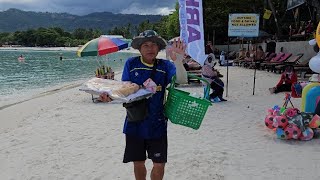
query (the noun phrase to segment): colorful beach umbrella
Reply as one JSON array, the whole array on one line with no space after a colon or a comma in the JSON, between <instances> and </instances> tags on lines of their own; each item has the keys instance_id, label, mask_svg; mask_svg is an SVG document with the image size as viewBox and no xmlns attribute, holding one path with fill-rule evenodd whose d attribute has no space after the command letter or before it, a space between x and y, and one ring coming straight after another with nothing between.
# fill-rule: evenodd
<instances>
[{"instance_id":1,"label":"colorful beach umbrella","mask_svg":"<svg viewBox=\"0 0 320 180\"><path fill-rule=\"evenodd\" d=\"M128 47L128 43L118 38L114 38L106 36L99 36L101 37L92 40L88 42L84 45L77 51L77 55L80 57L89 56L100 56L115 52L124 49Z\"/></svg>"}]
</instances>

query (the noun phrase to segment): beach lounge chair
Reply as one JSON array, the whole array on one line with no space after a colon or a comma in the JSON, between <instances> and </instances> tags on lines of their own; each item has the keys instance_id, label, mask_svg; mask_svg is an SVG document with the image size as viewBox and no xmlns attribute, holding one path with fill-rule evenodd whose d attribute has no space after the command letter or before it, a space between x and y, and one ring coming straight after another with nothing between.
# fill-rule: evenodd
<instances>
[{"instance_id":1,"label":"beach lounge chair","mask_svg":"<svg viewBox=\"0 0 320 180\"><path fill-rule=\"evenodd\" d=\"M281 60L281 58L286 54L282 52L279 52L275 57L270 60L270 62L277 62Z\"/></svg>"},{"instance_id":2,"label":"beach lounge chair","mask_svg":"<svg viewBox=\"0 0 320 180\"><path fill-rule=\"evenodd\" d=\"M289 59L292 55L292 53L285 53L284 56L282 56L278 62L283 62L287 60L288 60L288 57Z\"/></svg>"},{"instance_id":3,"label":"beach lounge chair","mask_svg":"<svg viewBox=\"0 0 320 180\"><path fill-rule=\"evenodd\" d=\"M261 69L261 63L266 63L272 59L271 57L270 59L270 55L271 55L275 56L276 55L269 52L265 52L262 56L263 57L261 57L261 53L260 56L261 58L257 57L255 57L255 60L250 62L250 64L248 61L249 68L252 68ZM267 59L269 60L266 60Z\"/></svg>"},{"instance_id":4,"label":"beach lounge chair","mask_svg":"<svg viewBox=\"0 0 320 180\"><path fill-rule=\"evenodd\" d=\"M199 70L191 70L187 71L188 74L199 77L201 78L202 76L202 70L201 69ZM193 78L188 76L188 84L191 84L193 82L199 83L200 84L201 83L199 79L193 79Z\"/></svg>"},{"instance_id":5,"label":"beach lounge chair","mask_svg":"<svg viewBox=\"0 0 320 180\"><path fill-rule=\"evenodd\" d=\"M265 67L269 73L270 70L271 72L275 72L275 66L278 65L284 64L292 55L292 53L283 53L282 55L278 55L281 57L278 59L273 59L274 61L271 60L270 62L265 65Z\"/></svg>"},{"instance_id":6,"label":"beach lounge chair","mask_svg":"<svg viewBox=\"0 0 320 180\"><path fill-rule=\"evenodd\" d=\"M243 58L239 58L239 57L233 60L233 65L235 66L239 66L242 59Z\"/></svg>"},{"instance_id":7,"label":"beach lounge chair","mask_svg":"<svg viewBox=\"0 0 320 180\"><path fill-rule=\"evenodd\" d=\"M266 54L265 58L266 59L264 60L269 62L272 58L276 57L277 54L273 52Z\"/></svg>"},{"instance_id":8,"label":"beach lounge chair","mask_svg":"<svg viewBox=\"0 0 320 180\"><path fill-rule=\"evenodd\" d=\"M227 54L226 58L230 59L228 60L232 60L236 59L236 52L235 51L231 51Z\"/></svg>"},{"instance_id":9,"label":"beach lounge chair","mask_svg":"<svg viewBox=\"0 0 320 180\"><path fill-rule=\"evenodd\" d=\"M293 65L295 70L297 73L298 75L299 73L301 78L305 78L305 75L308 74L313 74L312 70L309 67L309 63L310 59L302 59L304 58L300 59Z\"/></svg>"},{"instance_id":10,"label":"beach lounge chair","mask_svg":"<svg viewBox=\"0 0 320 180\"><path fill-rule=\"evenodd\" d=\"M245 48L241 48L236 54L236 57L233 61L233 65L236 66L240 66L240 63L245 59L246 55L246 53Z\"/></svg>"},{"instance_id":11,"label":"beach lounge chair","mask_svg":"<svg viewBox=\"0 0 320 180\"><path fill-rule=\"evenodd\" d=\"M293 65L295 68L298 67L304 67L308 66L310 59L300 58L302 59L300 59Z\"/></svg>"},{"instance_id":12,"label":"beach lounge chair","mask_svg":"<svg viewBox=\"0 0 320 180\"><path fill-rule=\"evenodd\" d=\"M265 64L269 63L271 60L272 59L275 57L276 57L277 54L275 53L268 53L265 58L264 61L263 60L260 64L260 67L263 71L265 68Z\"/></svg>"},{"instance_id":13,"label":"beach lounge chair","mask_svg":"<svg viewBox=\"0 0 320 180\"><path fill-rule=\"evenodd\" d=\"M240 56L242 57L239 57L236 61L235 63L234 61L232 62L237 64L235 65L246 67L248 62L251 62L252 61L252 57L249 57L254 53L250 51L245 51L247 52L243 52L245 53Z\"/></svg>"},{"instance_id":14,"label":"beach lounge chair","mask_svg":"<svg viewBox=\"0 0 320 180\"><path fill-rule=\"evenodd\" d=\"M269 72L270 71L272 72L275 65L283 64L283 62L287 60L292 54L290 53L285 53L281 52L279 53L273 58L268 62L262 63L263 69L265 69Z\"/></svg>"},{"instance_id":15,"label":"beach lounge chair","mask_svg":"<svg viewBox=\"0 0 320 180\"><path fill-rule=\"evenodd\" d=\"M277 73L282 73L284 71L284 67L288 65L292 65L296 63L297 63L297 62L304 54L302 53L298 53L300 54L294 55L292 56L287 59L284 63L284 64L277 65L274 67L274 71Z\"/></svg>"},{"instance_id":16,"label":"beach lounge chair","mask_svg":"<svg viewBox=\"0 0 320 180\"><path fill-rule=\"evenodd\" d=\"M188 74L199 77L201 77L201 68L202 68L200 64L199 63L192 59L193 60L189 60L186 64L184 64ZM194 79L188 76L188 83L190 84L192 82L196 82L200 83L200 80L196 79Z\"/></svg>"},{"instance_id":17,"label":"beach lounge chair","mask_svg":"<svg viewBox=\"0 0 320 180\"><path fill-rule=\"evenodd\" d=\"M309 66L302 66L298 67L295 67L295 69L298 75L299 75L301 76L299 77L304 79L307 73L308 74L313 74L314 73L310 68Z\"/></svg>"},{"instance_id":18,"label":"beach lounge chair","mask_svg":"<svg viewBox=\"0 0 320 180\"><path fill-rule=\"evenodd\" d=\"M265 52L265 58L264 59L268 58L271 54L271 52Z\"/></svg>"}]
</instances>

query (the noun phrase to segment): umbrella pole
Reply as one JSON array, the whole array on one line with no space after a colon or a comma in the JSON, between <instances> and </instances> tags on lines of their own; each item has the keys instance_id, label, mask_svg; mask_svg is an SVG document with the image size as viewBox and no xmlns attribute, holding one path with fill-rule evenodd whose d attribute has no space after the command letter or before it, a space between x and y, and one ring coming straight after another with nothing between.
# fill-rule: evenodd
<instances>
[{"instance_id":1,"label":"umbrella pole","mask_svg":"<svg viewBox=\"0 0 320 180\"><path fill-rule=\"evenodd\" d=\"M254 76L253 89L253 96L255 92L255 88L256 76L256 68L254 68Z\"/></svg>"},{"instance_id":2,"label":"umbrella pole","mask_svg":"<svg viewBox=\"0 0 320 180\"><path fill-rule=\"evenodd\" d=\"M228 73L229 75L229 67L228 69L229 65L229 46L230 42L229 44L230 39L228 36L228 42L227 55L224 57L227 57L227 76L226 91L226 97L228 97L228 90L229 78Z\"/></svg>"},{"instance_id":3,"label":"umbrella pole","mask_svg":"<svg viewBox=\"0 0 320 180\"><path fill-rule=\"evenodd\" d=\"M109 63L108 64L109 60L108 55L106 55L106 59L105 62L106 62L105 66L108 67Z\"/></svg>"},{"instance_id":4,"label":"umbrella pole","mask_svg":"<svg viewBox=\"0 0 320 180\"><path fill-rule=\"evenodd\" d=\"M100 61L98 60L98 56L96 56L96 60L98 63L99 67L101 67Z\"/></svg>"},{"instance_id":5,"label":"umbrella pole","mask_svg":"<svg viewBox=\"0 0 320 180\"><path fill-rule=\"evenodd\" d=\"M254 75L253 79L254 77L253 88L253 96L255 92L255 88L256 76L256 66L254 60L253 58L253 60L252 64L255 64L253 65L254 67ZM254 43L255 45L255 40ZM254 58L255 58L256 57L252 57Z\"/></svg>"}]
</instances>

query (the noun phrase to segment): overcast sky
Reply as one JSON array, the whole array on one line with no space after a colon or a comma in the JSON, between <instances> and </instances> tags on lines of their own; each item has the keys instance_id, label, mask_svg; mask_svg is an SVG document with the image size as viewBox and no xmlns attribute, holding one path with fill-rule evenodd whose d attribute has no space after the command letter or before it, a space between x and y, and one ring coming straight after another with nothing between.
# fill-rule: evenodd
<instances>
[{"instance_id":1,"label":"overcast sky","mask_svg":"<svg viewBox=\"0 0 320 180\"><path fill-rule=\"evenodd\" d=\"M103 11L116 13L131 14L157 14L166 15L173 11L175 6L176 0L0 0L0 11L6 10L10 8L15 8L20 9L25 11L48 12L66 12L71 14L80 15L85 15L94 12L103 12Z\"/></svg>"}]
</instances>

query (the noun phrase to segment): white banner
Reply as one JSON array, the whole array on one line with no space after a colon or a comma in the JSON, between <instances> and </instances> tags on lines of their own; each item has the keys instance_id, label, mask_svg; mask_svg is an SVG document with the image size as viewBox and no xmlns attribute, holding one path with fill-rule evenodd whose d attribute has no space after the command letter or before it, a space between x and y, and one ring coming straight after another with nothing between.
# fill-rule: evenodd
<instances>
[{"instance_id":1,"label":"white banner","mask_svg":"<svg viewBox=\"0 0 320 180\"><path fill-rule=\"evenodd\" d=\"M207 57L207 55L205 55L204 40L203 25L203 19L202 0L179 0L179 4L180 8L179 9L180 31L180 37L186 44L187 42L187 53L202 66L204 63Z\"/></svg>"}]
</instances>

